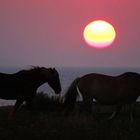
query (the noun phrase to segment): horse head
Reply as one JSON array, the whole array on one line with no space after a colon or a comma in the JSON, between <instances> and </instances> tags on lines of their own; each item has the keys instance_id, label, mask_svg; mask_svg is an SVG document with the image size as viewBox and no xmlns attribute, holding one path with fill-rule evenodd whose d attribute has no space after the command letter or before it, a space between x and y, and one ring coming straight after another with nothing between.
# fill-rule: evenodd
<instances>
[{"instance_id":1,"label":"horse head","mask_svg":"<svg viewBox=\"0 0 140 140\"><path fill-rule=\"evenodd\" d=\"M41 73L42 73L44 78L46 79L49 86L54 90L56 94L59 94L61 91L61 85L59 77L59 74L55 68L48 68L48 69L43 67Z\"/></svg>"}]
</instances>

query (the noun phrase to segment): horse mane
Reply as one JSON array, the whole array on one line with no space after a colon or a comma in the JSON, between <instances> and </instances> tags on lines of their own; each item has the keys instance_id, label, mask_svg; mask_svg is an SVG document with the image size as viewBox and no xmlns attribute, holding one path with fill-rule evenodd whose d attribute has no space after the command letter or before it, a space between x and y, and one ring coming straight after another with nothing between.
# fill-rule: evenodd
<instances>
[{"instance_id":1,"label":"horse mane","mask_svg":"<svg viewBox=\"0 0 140 140\"><path fill-rule=\"evenodd\" d=\"M32 66L30 67L32 68L28 69L21 70L14 74L20 74L18 75L30 72L38 71L42 68L45 68L43 67L36 66Z\"/></svg>"},{"instance_id":2,"label":"horse mane","mask_svg":"<svg viewBox=\"0 0 140 140\"><path fill-rule=\"evenodd\" d=\"M77 90L77 83L78 83L80 78L76 78L71 84L66 93L65 96L64 105L66 106L64 106L67 110L68 111L72 111L74 107L74 103L75 104L78 93Z\"/></svg>"}]
</instances>

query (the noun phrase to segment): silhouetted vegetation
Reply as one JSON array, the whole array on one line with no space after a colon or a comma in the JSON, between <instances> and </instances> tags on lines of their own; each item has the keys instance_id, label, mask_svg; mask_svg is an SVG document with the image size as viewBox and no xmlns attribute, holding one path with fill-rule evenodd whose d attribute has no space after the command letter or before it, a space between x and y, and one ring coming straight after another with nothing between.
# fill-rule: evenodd
<instances>
[{"instance_id":1,"label":"silhouetted vegetation","mask_svg":"<svg viewBox=\"0 0 140 140\"><path fill-rule=\"evenodd\" d=\"M116 119L109 121L105 119L111 112L103 110L98 116L94 117L93 114L88 114L84 112L79 112L79 109L82 110L82 106L81 103L76 103L73 112L70 116L65 117L61 109L61 103L57 99L53 97L51 98L41 93L37 95L33 103L33 110L31 113L25 110L24 106L19 110L15 119L13 120L8 120L7 115L12 107L10 106L4 107L0 107L0 140L10 140L8 139L19 140L31 139L38 140L45 140L43 139L52 140L58 139L63 140L70 140L74 139L85 140L104 140L102 139L111 140L140 140L140 117L138 112L139 104L137 104L136 109L136 113L135 118L133 123L131 122L127 112L122 112ZM94 112L94 107L93 110Z\"/></svg>"},{"instance_id":2,"label":"silhouetted vegetation","mask_svg":"<svg viewBox=\"0 0 140 140\"><path fill-rule=\"evenodd\" d=\"M41 92L37 94L33 101L33 110L36 111L45 112L43 111L48 112L58 111L63 108L63 104L60 102L59 97L55 96L48 96L48 94L43 94L45 93Z\"/></svg>"}]
</instances>

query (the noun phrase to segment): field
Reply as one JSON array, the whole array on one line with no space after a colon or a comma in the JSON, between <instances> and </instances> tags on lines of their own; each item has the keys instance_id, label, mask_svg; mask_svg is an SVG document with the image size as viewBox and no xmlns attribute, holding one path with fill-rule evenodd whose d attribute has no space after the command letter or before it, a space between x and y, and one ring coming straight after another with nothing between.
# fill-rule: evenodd
<instances>
[{"instance_id":1,"label":"field","mask_svg":"<svg viewBox=\"0 0 140 140\"><path fill-rule=\"evenodd\" d=\"M38 106L34 104L33 111L29 112L23 107L18 111L16 116L15 119L11 120L8 119L8 114L12 107L10 106L4 107L0 107L0 140L24 140L28 139L39 140L53 140L57 139L62 140L70 140L74 139L81 140L130 140L139 140L140 138L140 124L139 103L136 107L135 118L133 122L130 121L129 116L127 111L125 112L122 111L120 115L115 119L110 121L107 121L107 116L109 116L110 112L108 111L103 111L97 115L93 116L93 114L90 114L83 111L79 113L79 109L81 109L81 105L77 103L77 104L72 114L68 116L65 116L63 111L58 107L58 103L54 103L54 106L49 103L45 104L49 106L47 106L43 108L44 105L42 100L40 106L38 103ZM33 102L37 104L37 101Z\"/></svg>"}]
</instances>

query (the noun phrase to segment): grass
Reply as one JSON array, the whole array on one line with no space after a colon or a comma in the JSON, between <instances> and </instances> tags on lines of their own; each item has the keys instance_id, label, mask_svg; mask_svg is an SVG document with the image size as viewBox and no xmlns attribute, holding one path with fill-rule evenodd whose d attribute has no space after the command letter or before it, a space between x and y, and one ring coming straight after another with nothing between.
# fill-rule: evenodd
<instances>
[{"instance_id":1,"label":"grass","mask_svg":"<svg viewBox=\"0 0 140 140\"><path fill-rule=\"evenodd\" d=\"M105 118L110 114L108 113L102 113L97 116L101 119L96 118L91 114L83 113L85 112L79 113L78 110L81 106L82 105L76 105L79 106L75 108L73 113L69 116L65 116L62 110L58 110L61 108L61 104L54 100L53 99L53 103L49 98L45 97L45 100L43 100L43 95L39 95L35 100L33 106L34 104L34 107L32 113L27 112L23 106L17 113L17 117L13 120L8 120L7 118L8 114L12 107L10 106L4 107L0 107L0 140L11 140L9 139L16 140L24 140L28 139L41 140L53 140L57 139L62 140L70 140L74 139L81 140L105 140L103 139L110 140L139 140L140 138L140 118L139 114L136 115L133 123L130 122L129 118L127 113L122 113L115 119L111 121L107 121ZM47 107L51 105L53 106L51 107ZM38 103L38 106L35 105Z\"/></svg>"}]
</instances>

